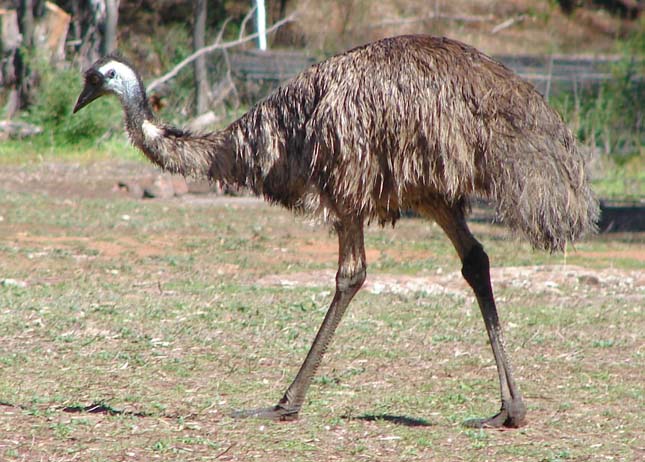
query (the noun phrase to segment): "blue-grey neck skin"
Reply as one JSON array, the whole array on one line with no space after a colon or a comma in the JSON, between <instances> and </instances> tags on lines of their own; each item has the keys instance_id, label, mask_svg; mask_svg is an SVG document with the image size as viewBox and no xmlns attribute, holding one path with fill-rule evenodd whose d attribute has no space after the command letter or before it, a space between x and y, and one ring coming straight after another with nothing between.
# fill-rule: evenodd
<instances>
[{"instance_id":1,"label":"blue-grey neck skin","mask_svg":"<svg viewBox=\"0 0 645 462\"><path fill-rule=\"evenodd\" d=\"M221 179L230 177L233 154L227 137L217 132L203 135L195 134L158 122L154 116L147 99L144 85L138 74L121 59L112 57L104 59L96 65L96 69L103 77L103 91L116 95L122 104L125 115L125 124L132 144L138 148L153 162L168 171L185 175Z\"/></svg>"},{"instance_id":2,"label":"blue-grey neck skin","mask_svg":"<svg viewBox=\"0 0 645 462\"><path fill-rule=\"evenodd\" d=\"M123 94L122 95L118 95L120 99L127 117L131 118L134 120L140 120L140 124L145 120L153 120L154 117L148 103L146 94L142 84L140 83L137 85L127 86Z\"/></svg>"},{"instance_id":3,"label":"blue-grey neck skin","mask_svg":"<svg viewBox=\"0 0 645 462\"><path fill-rule=\"evenodd\" d=\"M142 126L145 121L153 121L154 117L147 100L146 94L142 84L135 86L127 87L123 94L117 95L121 101L125 115L125 120L126 128L130 136L132 141L136 146L141 147L144 139L142 131Z\"/></svg>"}]
</instances>

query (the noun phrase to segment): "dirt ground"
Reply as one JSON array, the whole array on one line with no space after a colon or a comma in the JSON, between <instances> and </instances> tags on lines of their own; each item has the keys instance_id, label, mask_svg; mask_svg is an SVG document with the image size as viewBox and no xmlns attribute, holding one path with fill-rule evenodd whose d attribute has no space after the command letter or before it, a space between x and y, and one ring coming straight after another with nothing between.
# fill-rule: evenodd
<instances>
[{"instance_id":1,"label":"dirt ground","mask_svg":"<svg viewBox=\"0 0 645 462\"><path fill-rule=\"evenodd\" d=\"M156 167L138 162L99 162L90 164L56 163L39 164L33 167L15 166L5 167L0 170L0 186L6 191L35 194L71 199L88 198L110 199L127 197L127 192L119 188L119 183L139 182L144 183L161 174ZM492 278L503 286L520 287L533 291L549 290L557 294L562 286L573 286L582 291L592 291L600 287L612 288L640 293L645 287L645 271L641 268L632 271L609 267L603 268L584 268L573 265L566 265L566 258L563 265L547 266L542 265L498 268L492 268ZM407 293L423 290L429 293L451 293L465 296L470 290L458 272L422 276L382 275L369 276L364 289L376 294L386 291L392 293ZM231 196L210 192L203 182L189 181L189 194L172 200L183 205L211 206L260 207L264 205L262 199L248 196ZM163 254L163 243L151 241L143 243L123 238L118 243L92 242L91 238L85 238L85 244L108 257L117 257L128 252L135 252L139 257ZM257 281L259 285L276 286L328 286L333 282L335 271L331 270L268 276ZM313 242L304 234L302 243L294 243L300 254L313 261L325 262L336 261L337 249L335 242ZM601 261L610 261L617 258L626 258L640 262L645 269L645 246L636 246L627 250L581 251L580 255ZM630 240L643 243L644 233L622 233L614 234L619 240L628 235ZM380 252L367 248L368 261L378 260L382 256ZM57 238L17 236L17 239L56 241ZM283 259L278 248L275 257L276 261ZM407 255L398 252L396 258L404 260ZM73 238L61 237L60 243ZM420 257L419 253L414 251L415 258ZM506 231L496 229L501 235Z\"/></svg>"},{"instance_id":2,"label":"dirt ground","mask_svg":"<svg viewBox=\"0 0 645 462\"><path fill-rule=\"evenodd\" d=\"M625 233L598 236L554 257L532 251L500 226L473 222L474 233L482 238L493 260L492 277L516 370L529 405L529 426L517 431L472 431L459 426L465 418L494 410L497 396L495 368L471 292L462 279L454 252L436 227L419 219L402 220L393 230L370 227L366 235L369 269L366 285L352 305L313 385L307 407L297 424L230 420L229 409L272 403L289 382L303 357L331 298L337 253L336 238L323 228L255 198L205 194L203 185L194 186L196 193L165 200L131 198L116 185L157 176L158 170L144 163L103 162L84 164L62 163L0 168L0 294L0 461L268 460L531 460L548 461L643 460L644 377L645 234Z\"/></svg>"}]
</instances>

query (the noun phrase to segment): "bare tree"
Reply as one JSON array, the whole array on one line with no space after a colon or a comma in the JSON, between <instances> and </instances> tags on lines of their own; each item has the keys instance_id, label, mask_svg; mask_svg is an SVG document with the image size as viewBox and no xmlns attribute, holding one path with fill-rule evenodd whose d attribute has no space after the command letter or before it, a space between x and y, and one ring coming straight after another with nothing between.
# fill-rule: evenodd
<instances>
[{"instance_id":1,"label":"bare tree","mask_svg":"<svg viewBox=\"0 0 645 462\"><path fill-rule=\"evenodd\" d=\"M105 0L105 18L99 28L102 32L101 45L101 54L105 55L111 52L116 48L117 44L118 11L120 0Z\"/></svg>"},{"instance_id":2,"label":"bare tree","mask_svg":"<svg viewBox=\"0 0 645 462\"><path fill-rule=\"evenodd\" d=\"M243 35L243 27L238 38L238 39L226 42L222 42L222 38L227 22L225 22L220 29L218 35L212 44L199 49L176 65L174 68L162 76L152 81L146 88L146 92L151 92L160 85L175 77L184 67L200 57L218 50L224 51L255 39L258 35L256 32L248 35ZM278 29L286 24L295 20L297 14L293 13L288 16L274 23L271 27L267 28L266 33L270 33Z\"/></svg>"},{"instance_id":3,"label":"bare tree","mask_svg":"<svg viewBox=\"0 0 645 462\"><path fill-rule=\"evenodd\" d=\"M71 43L75 44L78 58L82 66L86 66L100 57L112 51L116 48L119 0L69 0L63 5L71 13L73 18L70 28Z\"/></svg>"},{"instance_id":4,"label":"bare tree","mask_svg":"<svg viewBox=\"0 0 645 462\"><path fill-rule=\"evenodd\" d=\"M22 37L22 42L20 47L15 55L14 63L17 93L16 109L24 109L29 105L32 99L36 79L36 75L30 71L29 60L29 56L33 56L34 46L35 16L41 16L43 10L44 0L20 0L18 3L18 22L20 33Z\"/></svg>"},{"instance_id":5,"label":"bare tree","mask_svg":"<svg viewBox=\"0 0 645 462\"><path fill-rule=\"evenodd\" d=\"M209 89L208 76L205 56L201 54L194 62L195 103L195 115L200 115L208 110L209 102ZM206 0L193 0L193 15L194 19L193 30L193 49L195 52L201 49L205 46L205 26L207 14L207 4Z\"/></svg>"},{"instance_id":6,"label":"bare tree","mask_svg":"<svg viewBox=\"0 0 645 462\"><path fill-rule=\"evenodd\" d=\"M0 10L0 85L6 92L7 102L4 109L6 117L10 119L17 111L20 105L18 86L17 69L16 71L17 56L22 40L19 30L18 17L15 10Z\"/></svg>"}]
</instances>

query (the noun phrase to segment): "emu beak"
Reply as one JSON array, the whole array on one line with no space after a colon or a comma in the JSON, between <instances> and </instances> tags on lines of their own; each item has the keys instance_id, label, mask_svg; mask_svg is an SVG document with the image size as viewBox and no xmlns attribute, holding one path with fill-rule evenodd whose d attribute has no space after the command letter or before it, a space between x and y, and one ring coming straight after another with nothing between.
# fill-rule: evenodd
<instances>
[{"instance_id":1,"label":"emu beak","mask_svg":"<svg viewBox=\"0 0 645 462\"><path fill-rule=\"evenodd\" d=\"M75 113L96 99L104 95L105 93L100 85L93 84L88 80L79 96L72 112Z\"/></svg>"}]
</instances>

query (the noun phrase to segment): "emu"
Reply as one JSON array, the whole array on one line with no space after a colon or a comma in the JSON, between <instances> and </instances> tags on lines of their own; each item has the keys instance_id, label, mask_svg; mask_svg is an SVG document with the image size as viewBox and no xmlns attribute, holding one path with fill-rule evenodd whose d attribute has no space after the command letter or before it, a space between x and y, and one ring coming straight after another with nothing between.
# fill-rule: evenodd
<instances>
[{"instance_id":1,"label":"emu","mask_svg":"<svg viewBox=\"0 0 645 462\"><path fill-rule=\"evenodd\" d=\"M506 354L490 279L488 256L465 222L471 198L480 197L495 201L497 218L524 234L534 247L555 252L594 228L599 208L588 184L584 160L569 129L533 86L481 52L456 40L426 36L398 36L360 46L310 67L263 100L223 130L199 135L158 122L149 107L141 78L133 67L115 53L99 60L85 72L85 83L74 108L74 113L104 94L114 94L121 100L130 141L154 163L168 171L245 187L298 213L317 217L331 226L338 236L339 254L335 293L326 316L295 379L275 406L241 411L236 416L288 420L297 419L312 379L347 307L366 279L364 226L373 221L395 224L402 211L411 210L436 222L450 239L461 261L463 276L473 290L483 317L499 375L502 408L493 417L470 420L467 425L482 427L519 427L525 423L526 409Z\"/></svg>"}]
</instances>

